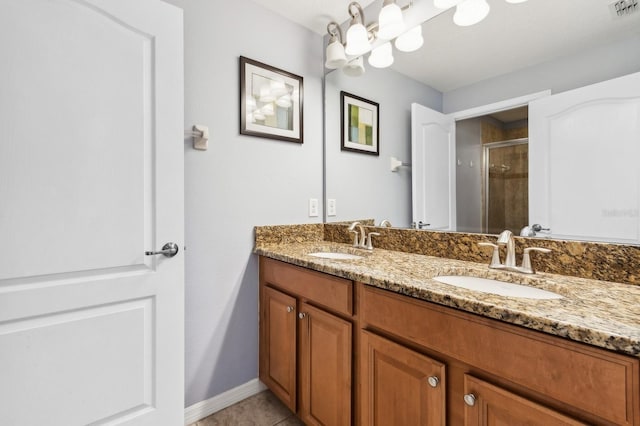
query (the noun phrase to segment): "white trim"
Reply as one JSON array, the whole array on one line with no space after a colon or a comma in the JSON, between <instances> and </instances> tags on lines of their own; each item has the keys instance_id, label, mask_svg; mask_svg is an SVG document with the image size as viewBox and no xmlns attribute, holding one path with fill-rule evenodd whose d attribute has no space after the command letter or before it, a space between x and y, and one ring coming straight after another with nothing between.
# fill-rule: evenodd
<instances>
[{"instance_id":1,"label":"white trim","mask_svg":"<svg viewBox=\"0 0 640 426\"><path fill-rule=\"evenodd\" d=\"M551 95L551 89L542 91L522 96L489 104L465 110L449 113L448 115L452 117L457 121L482 116L501 111L515 108L527 105L534 100Z\"/></svg>"},{"instance_id":2,"label":"white trim","mask_svg":"<svg viewBox=\"0 0 640 426\"><path fill-rule=\"evenodd\" d=\"M215 396L207 400L196 403L186 408L184 413L185 421L185 425L189 425L198 421L216 412L256 394L266 389L266 386L256 378L246 383Z\"/></svg>"}]
</instances>

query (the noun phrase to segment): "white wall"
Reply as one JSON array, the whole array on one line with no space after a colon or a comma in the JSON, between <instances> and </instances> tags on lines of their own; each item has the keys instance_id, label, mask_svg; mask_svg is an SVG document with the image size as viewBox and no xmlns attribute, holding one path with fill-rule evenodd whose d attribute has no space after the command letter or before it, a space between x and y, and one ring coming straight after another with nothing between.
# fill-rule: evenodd
<instances>
[{"instance_id":1,"label":"white wall","mask_svg":"<svg viewBox=\"0 0 640 426\"><path fill-rule=\"evenodd\" d=\"M462 164L456 165L456 230L462 232L479 232L482 228L482 161L483 151L481 135L481 118L474 118L456 122L456 159Z\"/></svg>"},{"instance_id":2,"label":"white wall","mask_svg":"<svg viewBox=\"0 0 640 426\"><path fill-rule=\"evenodd\" d=\"M396 172L390 172L390 157L395 157L407 163L411 163L411 103L416 102L437 110L442 109L442 93L389 69L376 69L365 64L366 70L364 75L356 78L347 76L340 70L334 71L327 75L325 91L326 124L327 198L337 200L337 216L327 218L329 222L368 218L374 218L377 223L386 218L395 226L409 226L411 222L411 169L403 166ZM340 108L340 90L379 103L380 156L341 151ZM404 88L399 92L398 87Z\"/></svg>"},{"instance_id":3,"label":"white wall","mask_svg":"<svg viewBox=\"0 0 640 426\"><path fill-rule=\"evenodd\" d=\"M185 53L185 125L202 124L209 126L211 134L208 151L194 151L189 140L185 142L186 274L186 406L202 401L256 378L258 373L258 278L257 257L252 254L254 225L319 222L322 218L309 218L307 214L309 197L322 199L322 41L321 37L247 0L237 0L225 2L205 0L166 0L184 9ZM239 58L240 54L304 77L304 144L299 144L239 135Z\"/></svg>"},{"instance_id":4,"label":"white wall","mask_svg":"<svg viewBox=\"0 0 640 426\"><path fill-rule=\"evenodd\" d=\"M566 91L635 72L640 71L640 33L638 35L593 48L580 54L570 55L477 83L444 93L443 98L443 112L449 113L463 110L548 89L555 93Z\"/></svg>"}]
</instances>

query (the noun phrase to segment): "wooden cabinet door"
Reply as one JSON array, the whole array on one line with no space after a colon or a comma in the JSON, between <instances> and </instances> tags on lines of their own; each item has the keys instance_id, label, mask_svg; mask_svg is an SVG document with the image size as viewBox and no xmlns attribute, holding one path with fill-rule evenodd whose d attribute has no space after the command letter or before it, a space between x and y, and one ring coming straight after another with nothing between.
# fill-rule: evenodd
<instances>
[{"instance_id":1,"label":"wooden cabinet door","mask_svg":"<svg viewBox=\"0 0 640 426\"><path fill-rule=\"evenodd\" d=\"M464 375L465 401L465 426L472 426L488 425L495 426L523 425L534 426L544 426L553 425L557 426L570 425L586 425L548 408L469 375Z\"/></svg>"},{"instance_id":2,"label":"wooden cabinet door","mask_svg":"<svg viewBox=\"0 0 640 426\"><path fill-rule=\"evenodd\" d=\"M299 416L306 425L315 425L334 426L351 424L352 389L352 324L333 315L301 302L299 310L299 355L300 369L299 373L300 397Z\"/></svg>"},{"instance_id":3,"label":"wooden cabinet door","mask_svg":"<svg viewBox=\"0 0 640 426\"><path fill-rule=\"evenodd\" d=\"M428 357L369 332L362 330L361 335L359 376L361 387L361 418L363 426L374 425L401 425L406 426L417 425L445 425L446 421L445 401L446 391L445 365Z\"/></svg>"},{"instance_id":4,"label":"wooden cabinet door","mask_svg":"<svg viewBox=\"0 0 640 426\"><path fill-rule=\"evenodd\" d=\"M260 305L260 378L289 409L296 412L296 350L297 346L296 333L296 299L269 287L264 286L262 292L262 299Z\"/></svg>"}]
</instances>

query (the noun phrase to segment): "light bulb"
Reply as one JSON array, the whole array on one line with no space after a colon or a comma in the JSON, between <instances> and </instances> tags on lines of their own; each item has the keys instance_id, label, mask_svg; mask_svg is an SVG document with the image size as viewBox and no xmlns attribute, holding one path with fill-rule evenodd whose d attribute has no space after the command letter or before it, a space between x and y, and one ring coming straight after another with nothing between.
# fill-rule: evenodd
<instances>
[{"instance_id":1,"label":"light bulb","mask_svg":"<svg viewBox=\"0 0 640 426\"><path fill-rule=\"evenodd\" d=\"M346 37L346 43L345 54L352 56L359 56L371 51L371 45L368 39L368 33L365 27L360 23L353 23L353 21L347 32Z\"/></svg>"},{"instance_id":2,"label":"light bulb","mask_svg":"<svg viewBox=\"0 0 640 426\"><path fill-rule=\"evenodd\" d=\"M422 25L418 25L405 33L399 36L395 41L395 45L397 49L403 52L412 52L419 49L423 45L424 41L422 34Z\"/></svg>"},{"instance_id":3,"label":"light bulb","mask_svg":"<svg viewBox=\"0 0 640 426\"><path fill-rule=\"evenodd\" d=\"M483 20L489 13L490 7L486 0L466 0L457 5L453 20L456 25L463 26L468 26L473 25Z\"/></svg>"},{"instance_id":4,"label":"light bulb","mask_svg":"<svg viewBox=\"0 0 640 426\"><path fill-rule=\"evenodd\" d=\"M393 64L394 60L392 53L392 47L390 42L386 42L373 50L371 54L368 59L368 63L372 66L376 68L384 68L388 67Z\"/></svg>"},{"instance_id":5,"label":"light bulb","mask_svg":"<svg viewBox=\"0 0 640 426\"><path fill-rule=\"evenodd\" d=\"M356 77L363 75L365 72L363 61L363 57L361 56L356 58L346 64L342 69L345 74L349 76Z\"/></svg>"},{"instance_id":6,"label":"light bulb","mask_svg":"<svg viewBox=\"0 0 640 426\"><path fill-rule=\"evenodd\" d=\"M332 38L332 40L327 47L326 52L326 58L325 67L329 69L335 69L340 68L346 64L347 60L344 47L337 38Z\"/></svg>"},{"instance_id":7,"label":"light bulb","mask_svg":"<svg viewBox=\"0 0 640 426\"><path fill-rule=\"evenodd\" d=\"M396 37L404 31L405 27L401 8L394 2L385 4L381 10L378 21L379 25L377 36L381 39L386 40L390 40Z\"/></svg>"}]
</instances>

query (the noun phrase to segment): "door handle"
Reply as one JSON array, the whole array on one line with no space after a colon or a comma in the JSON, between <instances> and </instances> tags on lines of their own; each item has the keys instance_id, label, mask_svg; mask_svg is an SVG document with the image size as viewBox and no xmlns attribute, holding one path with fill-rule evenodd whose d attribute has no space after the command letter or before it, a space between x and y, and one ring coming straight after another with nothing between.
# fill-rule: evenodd
<instances>
[{"instance_id":1,"label":"door handle","mask_svg":"<svg viewBox=\"0 0 640 426\"><path fill-rule=\"evenodd\" d=\"M178 253L179 250L178 245L172 242L169 242L164 245L161 250L157 251L145 251L145 255L150 256L155 255L159 255L161 254L169 258L173 257L174 256Z\"/></svg>"}]
</instances>

